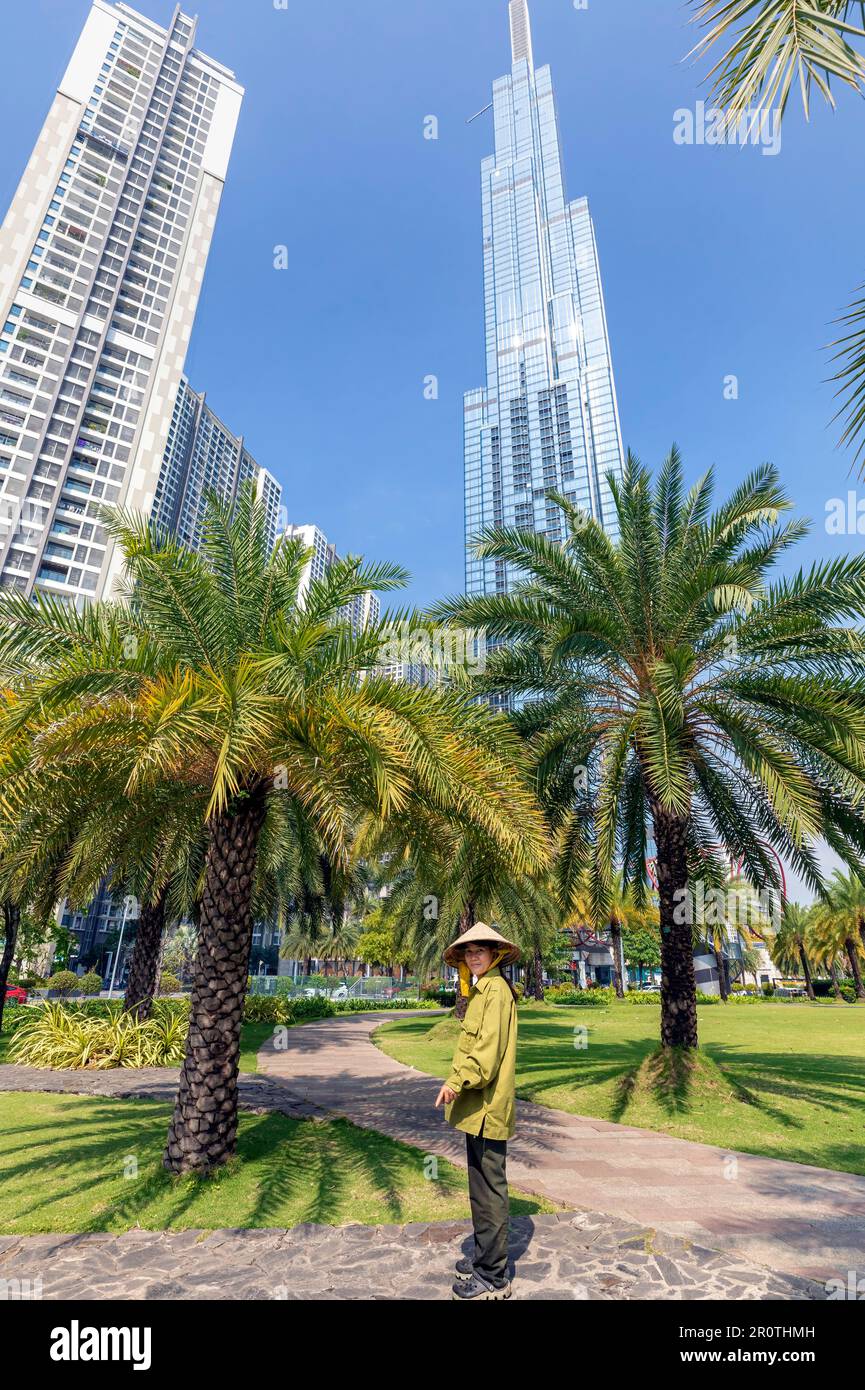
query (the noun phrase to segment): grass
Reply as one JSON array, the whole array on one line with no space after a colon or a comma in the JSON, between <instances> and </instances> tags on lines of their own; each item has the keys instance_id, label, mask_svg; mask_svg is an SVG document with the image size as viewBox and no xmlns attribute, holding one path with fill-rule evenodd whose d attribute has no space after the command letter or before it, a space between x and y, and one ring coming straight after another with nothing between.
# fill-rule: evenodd
<instances>
[{"instance_id":1,"label":"grass","mask_svg":"<svg viewBox=\"0 0 865 1390\"><path fill-rule=\"evenodd\" d=\"M804 1003L714 1006L699 1008L700 1051L695 1058L660 1058L658 1050L659 1009L618 1003L602 1010L526 1005L519 1012L517 1095L556 1109L636 1126L704 1143L865 1175L865 1009ZM451 1018L430 1025L424 1018L385 1023L374 1035L376 1043L392 1057L439 1077L447 1074L459 1026Z\"/></svg>"},{"instance_id":2,"label":"grass","mask_svg":"<svg viewBox=\"0 0 865 1390\"><path fill-rule=\"evenodd\" d=\"M243 1023L241 1037L241 1052L239 1064L240 1073L258 1073L257 1053L273 1035L275 1028L274 1024L262 1023Z\"/></svg>"},{"instance_id":3,"label":"grass","mask_svg":"<svg viewBox=\"0 0 865 1390\"><path fill-rule=\"evenodd\" d=\"M240 1114L238 1157L212 1178L174 1178L160 1166L171 1108L158 1102L13 1092L0 1094L0 1234L122 1232L137 1226L150 1230L290 1227L302 1222L336 1225L358 1222L369 1224L469 1218L465 1173L439 1158L435 1181L424 1175L430 1158L416 1149L343 1121L293 1120L280 1114ZM557 1210L556 1204L511 1190L511 1212L518 1215Z\"/></svg>"}]
</instances>

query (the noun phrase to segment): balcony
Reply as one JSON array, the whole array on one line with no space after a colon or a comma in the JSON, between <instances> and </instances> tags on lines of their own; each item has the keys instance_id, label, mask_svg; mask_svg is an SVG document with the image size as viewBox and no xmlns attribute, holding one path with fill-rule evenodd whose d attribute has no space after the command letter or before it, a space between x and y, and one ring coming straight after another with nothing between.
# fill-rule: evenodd
<instances>
[{"instance_id":1,"label":"balcony","mask_svg":"<svg viewBox=\"0 0 865 1390\"><path fill-rule=\"evenodd\" d=\"M39 570L36 577L37 581L54 583L65 585L68 577L68 571L52 565L42 565Z\"/></svg>"},{"instance_id":2,"label":"balcony","mask_svg":"<svg viewBox=\"0 0 865 1390\"><path fill-rule=\"evenodd\" d=\"M97 129L87 129L81 126L78 132L80 137L104 149L124 161L128 159L130 147L107 134L101 132Z\"/></svg>"}]
</instances>

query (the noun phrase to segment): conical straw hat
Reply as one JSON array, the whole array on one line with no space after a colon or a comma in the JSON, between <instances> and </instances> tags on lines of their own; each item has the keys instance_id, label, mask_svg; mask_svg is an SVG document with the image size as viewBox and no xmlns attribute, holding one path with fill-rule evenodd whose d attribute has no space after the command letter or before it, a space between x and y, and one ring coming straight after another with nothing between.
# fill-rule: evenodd
<instances>
[{"instance_id":1,"label":"conical straw hat","mask_svg":"<svg viewBox=\"0 0 865 1390\"><path fill-rule=\"evenodd\" d=\"M444 962L455 968L461 959L461 954L465 947L472 942L487 944L505 952L498 964L504 965L513 963L520 959L522 952L518 946L501 935L498 931L484 923L477 923L448 946L444 953Z\"/></svg>"}]
</instances>

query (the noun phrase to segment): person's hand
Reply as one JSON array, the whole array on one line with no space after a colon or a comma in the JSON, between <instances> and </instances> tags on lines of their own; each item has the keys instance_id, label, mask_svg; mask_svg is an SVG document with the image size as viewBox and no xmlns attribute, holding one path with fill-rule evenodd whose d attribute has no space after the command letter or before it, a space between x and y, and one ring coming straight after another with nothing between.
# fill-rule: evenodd
<instances>
[{"instance_id":1,"label":"person's hand","mask_svg":"<svg viewBox=\"0 0 865 1390\"><path fill-rule=\"evenodd\" d=\"M435 1104L436 1109L440 1104L449 1104L456 1098L456 1092L452 1090L449 1086L443 1084L436 1099Z\"/></svg>"}]
</instances>

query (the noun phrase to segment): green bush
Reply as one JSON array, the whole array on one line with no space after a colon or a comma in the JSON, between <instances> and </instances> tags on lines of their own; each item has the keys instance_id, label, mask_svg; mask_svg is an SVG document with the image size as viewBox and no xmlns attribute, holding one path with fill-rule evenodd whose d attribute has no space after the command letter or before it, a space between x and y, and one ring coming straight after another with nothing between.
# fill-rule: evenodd
<instances>
[{"instance_id":1,"label":"green bush","mask_svg":"<svg viewBox=\"0 0 865 1390\"><path fill-rule=\"evenodd\" d=\"M328 999L301 997L291 1001L291 1006L294 1016L297 1021L305 1019L314 1019L333 1016L336 1012L336 1005Z\"/></svg>"},{"instance_id":2,"label":"green bush","mask_svg":"<svg viewBox=\"0 0 865 1390\"><path fill-rule=\"evenodd\" d=\"M187 1022L180 1012L156 1002L151 1020L140 1022L117 1005L112 1005L106 1016L89 1013L84 1009L67 1007L58 1000L31 1010L33 1015L16 1032L9 1049L12 1062L48 1069L100 1069L180 1066L184 1056Z\"/></svg>"},{"instance_id":3,"label":"green bush","mask_svg":"<svg viewBox=\"0 0 865 1390\"><path fill-rule=\"evenodd\" d=\"M606 987L594 987L580 990L568 985L550 987L545 992L545 998L555 1004L560 1004L570 1007L609 1007L615 998L615 992L612 986Z\"/></svg>"},{"instance_id":4,"label":"green bush","mask_svg":"<svg viewBox=\"0 0 865 1390\"><path fill-rule=\"evenodd\" d=\"M430 1001L420 1002L416 1000L410 1002L403 999L395 999L382 1001L369 998L359 997L342 1000L330 1001L335 1013L345 1013L364 1012L412 1008L430 1008L436 1005Z\"/></svg>"},{"instance_id":5,"label":"green bush","mask_svg":"<svg viewBox=\"0 0 865 1390\"><path fill-rule=\"evenodd\" d=\"M855 1004L857 1000L855 985L846 981L840 985L841 997L848 1003Z\"/></svg>"},{"instance_id":6,"label":"green bush","mask_svg":"<svg viewBox=\"0 0 865 1390\"><path fill-rule=\"evenodd\" d=\"M710 994L697 990L696 993L696 1001L698 1005L718 1005L722 1002L720 995Z\"/></svg>"},{"instance_id":7,"label":"green bush","mask_svg":"<svg viewBox=\"0 0 865 1390\"><path fill-rule=\"evenodd\" d=\"M171 972L163 971L159 977L158 992L161 995L168 995L180 993L183 987L179 978Z\"/></svg>"},{"instance_id":8,"label":"green bush","mask_svg":"<svg viewBox=\"0 0 865 1390\"><path fill-rule=\"evenodd\" d=\"M761 987L762 995L767 998L771 998L775 993L775 986L770 982L764 982Z\"/></svg>"},{"instance_id":9,"label":"green bush","mask_svg":"<svg viewBox=\"0 0 865 1390\"><path fill-rule=\"evenodd\" d=\"M78 977L74 972L63 970L52 975L48 981L48 989L59 994L67 995L80 988L80 982Z\"/></svg>"},{"instance_id":10,"label":"green bush","mask_svg":"<svg viewBox=\"0 0 865 1390\"><path fill-rule=\"evenodd\" d=\"M278 996L247 995L244 1002L243 1021L249 1023L279 1025L287 1025L294 1022L293 1006L286 998Z\"/></svg>"},{"instance_id":11,"label":"green bush","mask_svg":"<svg viewBox=\"0 0 865 1390\"><path fill-rule=\"evenodd\" d=\"M661 994L636 990L630 990L626 997L628 1003L635 1006L652 1005L660 1006L661 1000Z\"/></svg>"},{"instance_id":12,"label":"green bush","mask_svg":"<svg viewBox=\"0 0 865 1390\"><path fill-rule=\"evenodd\" d=\"M86 996L98 996L102 990L103 984L102 977L96 973L91 971L84 975L78 982L78 986L82 994Z\"/></svg>"},{"instance_id":13,"label":"green bush","mask_svg":"<svg viewBox=\"0 0 865 1390\"><path fill-rule=\"evenodd\" d=\"M563 983L551 986L545 990L545 997L549 1002L557 1003L572 1002L576 997L579 992L572 983Z\"/></svg>"},{"instance_id":14,"label":"green bush","mask_svg":"<svg viewBox=\"0 0 865 1390\"><path fill-rule=\"evenodd\" d=\"M3 1018L3 1034L8 1035L16 1031L41 1011L42 1006L26 1004L11 1009L7 1003Z\"/></svg>"}]
</instances>

